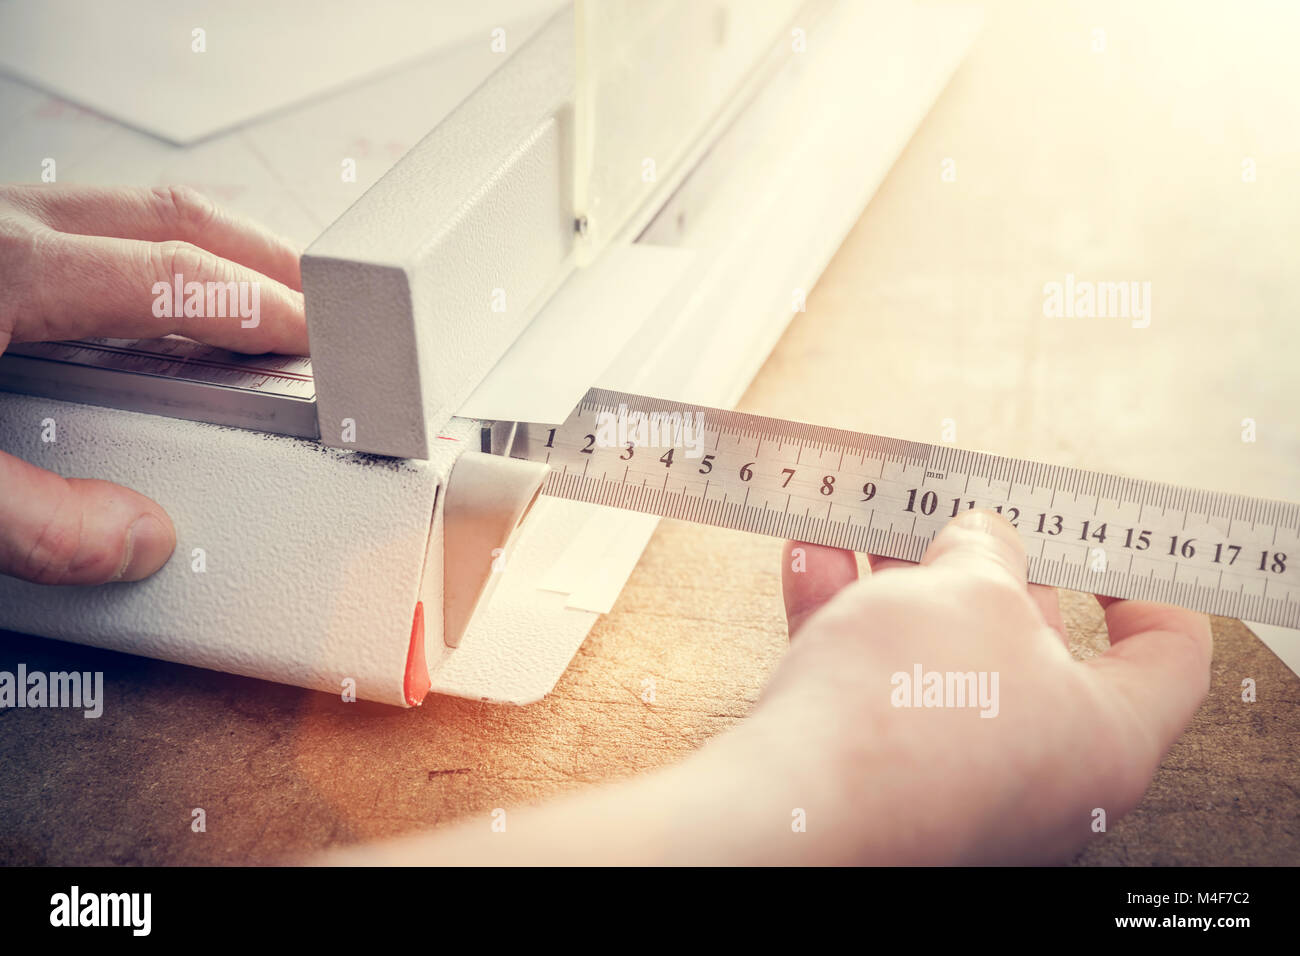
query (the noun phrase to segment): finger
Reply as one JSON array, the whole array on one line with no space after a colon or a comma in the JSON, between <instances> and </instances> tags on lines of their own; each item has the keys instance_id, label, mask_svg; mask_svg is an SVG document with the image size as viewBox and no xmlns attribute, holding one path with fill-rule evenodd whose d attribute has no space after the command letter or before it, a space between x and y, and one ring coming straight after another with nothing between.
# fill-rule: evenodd
<instances>
[{"instance_id":1,"label":"finger","mask_svg":"<svg viewBox=\"0 0 1300 956\"><path fill-rule=\"evenodd\" d=\"M886 570L898 568L915 567L915 562L892 558L880 555L868 554L868 564L873 574Z\"/></svg>"},{"instance_id":2,"label":"finger","mask_svg":"<svg viewBox=\"0 0 1300 956\"><path fill-rule=\"evenodd\" d=\"M788 633L792 639L809 617L843 588L857 580L858 576L856 557L853 552L819 545L788 541L783 548L782 585L788 625Z\"/></svg>"},{"instance_id":3,"label":"finger","mask_svg":"<svg viewBox=\"0 0 1300 956\"><path fill-rule=\"evenodd\" d=\"M1036 584L1029 584L1028 588L1029 594L1039 608L1045 621L1058 635L1068 648L1068 635L1066 631L1060 609L1058 589ZM903 568L916 566L914 562L868 554L868 562L873 574L892 568Z\"/></svg>"},{"instance_id":4,"label":"finger","mask_svg":"<svg viewBox=\"0 0 1300 956\"><path fill-rule=\"evenodd\" d=\"M1014 581L1023 587L1027 581L1027 559L1025 549L1017 532L1005 518L991 511L969 510L947 523L931 543L921 558L921 565L957 569L980 577Z\"/></svg>"},{"instance_id":5,"label":"finger","mask_svg":"<svg viewBox=\"0 0 1300 956\"><path fill-rule=\"evenodd\" d=\"M96 585L114 581L134 581L148 576L165 564L175 547L175 534L170 519L158 504L136 492L104 481L64 478L0 452L0 484L7 492L0 500L0 572L40 584Z\"/></svg>"},{"instance_id":6,"label":"finger","mask_svg":"<svg viewBox=\"0 0 1300 956\"><path fill-rule=\"evenodd\" d=\"M53 341L93 336L156 338L175 332L208 344L246 353L276 352L305 355L308 351L303 295L258 273L188 243L167 241L162 243L51 233L44 234L37 250L31 286L32 306L18 316L13 341ZM202 284L192 290L205 293L192 297L185 287L192 282ZM176 277L181 276L181 297L175 295ZM186 311L199 311L203 315L186 315Z\"/></svg>"},{"instance_id":7,"label":"finger","mask_svg":"<svg viewBox=\"0 0 1300 956\"><path fill-rule=\"evenodd\" d=\"M1151 602L1123 599L1096 594L1096 599L1104 610L1111 644L1115 645L1133 636L1152 631L1163 631L1187 633L1203 633L1208 637L1210 632L1208 617L1203 614L1178 607Z\"/></svg>"},{"instance_id":8,"label":"finger","mask_svg":"<svg viewBox=\"0 0 1300 956\"><path fill-rule=\"evenodd\" d=\"M1085 663L1123 696L1161 754L1182 731L1208 692L1212 651L1212 634L1209 619L1204 615L1179 608L1151 603L1098 597L1104 608L1112 647L1103 655Z\"/></svg>"},{"instance_id":9,"label":"finger","mask_svg":"<svg viewBox=\"0 0 1300 956\"><path fill-rule=\"evenodd\" d=\"M1028 587L1029 594L1039 608L1045 621L1058 635L1061 639L1063 644L1068 648L1069 640L1068 634L1061 614L1058 589L1048 586L1030 583Z\"/></svg>"},{"instance_id":10,"label":"finger","mask_svg":"<svg viewBox=\"0 0 1300 956\"><path fill-rule=\"evenodd\" d=\"M195 190L181 186L147 188L127 187L32 187L21 192L24 204L50 227L66 233L160 242L178 240L197 245L222 258L239 263L301 292L300 251L286 240L258 224L223 209Z\"/></svg>"}]
</instances>

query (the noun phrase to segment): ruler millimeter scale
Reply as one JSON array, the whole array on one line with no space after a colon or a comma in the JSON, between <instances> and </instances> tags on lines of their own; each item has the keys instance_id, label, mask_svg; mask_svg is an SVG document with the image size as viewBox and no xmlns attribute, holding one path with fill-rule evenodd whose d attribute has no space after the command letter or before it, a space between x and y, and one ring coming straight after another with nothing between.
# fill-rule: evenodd
<instances>
[{"instance_id":1,"label":"ruler millimeter scale","mask_svg":"<svg viewBox=\"0 0 1300 956\"><path fill-rule=\"evenodd\" d=\"M1017 528L1028 553L1028 577L1031 582L1117 597L1155 601L1248 620L1300 628L1300 504L1215 492L991 455L592 388L563 424L519 423L510 455L551 465L544 491L553 496L913 561L917 561L945 523L965 509L986 508L1001 513Z\"/></svg>"},{"instance_id":2,"label":"ruler millimeter scale","mask_svg":"<svg viewBox=\"0 0 1300 956\"><path fill-rule=\"evenodd\" d=\"M318 438L315 387L309 358L283 355L244 355L201 344L175 335L154 339L97 338L73 341L13 344L0 357L0 390L305 438Z\"/></svg>"}]
</instances>

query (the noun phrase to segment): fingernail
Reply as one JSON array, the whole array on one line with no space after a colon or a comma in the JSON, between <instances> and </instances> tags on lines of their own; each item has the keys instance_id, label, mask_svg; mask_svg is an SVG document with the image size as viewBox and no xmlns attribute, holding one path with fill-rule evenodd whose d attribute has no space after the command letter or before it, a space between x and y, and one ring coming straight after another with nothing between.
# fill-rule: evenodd
<instances>
[{"instance_id":1,"label":"fingernail","mask_svg":"<svg viewBox=\"0 0 1300 956\"><path fill-rule=\"evenodd\" d=\"M980 510L970 510L961 513L955 523L961 528L984 533L991 533L994 527L992 517L989 512Z\"/></svg>"},{"instance_id":2,"label":"fingernail","mask_svg":"<svg viewBox=\"0 0 1300 956\"><path fill-rule=\"evenodd\" d=\"M154 515L146 514L136 519L128 529L124 559L122 567L112 581L136 581L155 573L167 562L175 546L173 533Z\"/></svg>"}]
</instances>

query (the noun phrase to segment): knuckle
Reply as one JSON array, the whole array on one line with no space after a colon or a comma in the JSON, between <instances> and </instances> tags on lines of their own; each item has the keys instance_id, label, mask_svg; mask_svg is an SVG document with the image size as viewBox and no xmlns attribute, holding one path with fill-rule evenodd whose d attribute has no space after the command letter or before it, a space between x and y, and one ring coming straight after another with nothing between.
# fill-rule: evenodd
<instances>
[{"instance_id":1,"label":"knuckle","mask_svg":"<svg viewBox=\"0 0 1300 956\"><path fill-rule=\"evenodd\" d=\"M1004 598L1016 592L1025 590L1023 583L1019 581L1004 567L993 561L981 559L978 563L973 562L962 566L959 570L964 587L972 591Z\"/></svg>"},{"instance_id":2,"label":"knuckle","mask_svg":"<svg viewBox=\"0 0 1300 956\"><path fill-rule=\"evenodd\" d=\"M42 194L42 187L20 184L0 184L0 203L4 207L0 212L5 217L33 219L39 217L39 200Z\"/></svg>"},{"instance_id":3,"label":"knuckle","mask_svg":"<svg viewBox=\"0 0 1300 956\"><path fill-rule=\"evenodd\" d=\"M103 547L92 549L95 553L83 554L83 524L80 508L71 507L65 500L50 516L35 537L30 548L17 569L18 576L39 584L58 584L65 580L75 564L99 566L111 563L111 557Z\"/></svg>"},{"instance_id":4,"label":"knuckle","mask_svg":"<svg viewBox=\"0 0 1300 956\"><path fill-rule=\"evenodd\" d=\"M179 276L196 280L207 273L213 261L212 256L193 244L182 240L168 240L154 245L149 249L152 258L151 267L154 274L169 279L173 276Z\"/></svg>"},{"instance_id":5,"label":"knuckle","mask_svg":"<svg viewBox=\"0 0 1300 956\"><path fill-rule=\"evenodd\" d=\"M207 197L188 186L166 186L153 189L156 199L163 207L165 219L178 224L185 235L196 235L210 225L216 214L216 207Z\"/></svg>"},{"instance_id":6,"label":"knuckle","mask_svg":"<svg viewBox=\"0 0 1300 956\"><path fill-rule=\"evenodd\" d=\"M1034 612L1035 607L1024 580L1018 578L1007 569L995 566L964 574L960 587L983 606L1010 621L1022 614Z\"/></svg>"},{"instance_id":7,"label":"knuckle","mask_svg":"<svg viewBox=\"0 0 1300 956\"><path fill-rule=\"evenodd\" d=\"M47 234L52 237L55 233L32 220L18 215L0 214L0 254L6 267L23 268L30 270L34 265Z\"/></svg>"},{"instance_id":8,"label":"knuckle","mask_svg":"<svg viewBox=\"0 0 1300 956\"><path fill-rule=\"evenodd\" d=\"M41 264L50 253L50 249L58 240L58 234L36 222L16 216L0 216L0 273L8 278L0 294L0 334L13 334L20 316L39 317L44 313L40 294L43 286Z\"/></svg>"}]
</instances>

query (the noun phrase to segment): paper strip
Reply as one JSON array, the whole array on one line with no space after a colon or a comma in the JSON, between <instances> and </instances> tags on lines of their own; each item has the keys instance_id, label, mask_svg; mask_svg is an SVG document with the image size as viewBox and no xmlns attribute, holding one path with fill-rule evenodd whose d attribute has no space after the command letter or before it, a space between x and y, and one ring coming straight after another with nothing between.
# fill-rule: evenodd
<instances>
[{"instance_id":1,"label":"paper strip","mask_svg":"<svg viewBox=\"0 0 1300 956\"><path fill-rule=\"evenodd\" d=\"M1245 622L1247 626L1260 638L1262 642L1280 658L1286 666L1300 676L1300 630L1268 624Z\"/></svg>"}]
</instances>

